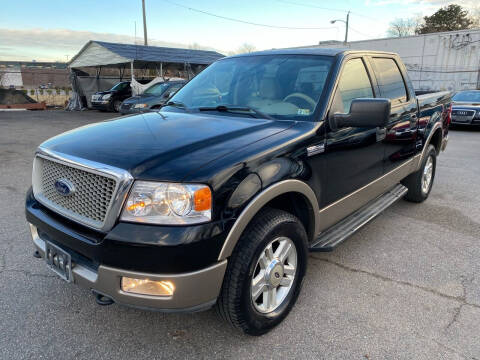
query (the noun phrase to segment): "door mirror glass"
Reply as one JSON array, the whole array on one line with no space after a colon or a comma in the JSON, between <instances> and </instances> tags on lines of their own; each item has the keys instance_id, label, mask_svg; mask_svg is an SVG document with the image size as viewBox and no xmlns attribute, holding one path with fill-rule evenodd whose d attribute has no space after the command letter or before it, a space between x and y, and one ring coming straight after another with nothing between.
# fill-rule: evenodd
<instances>
[{"instance_id":1,"label":"door mirror glass","mask_svg":"<svg viewBox=\"0 0 480 360\"><path fill-rule=\"evenodd\" d=\"M379 98L358 98L351 101L350 112L346 114L338 113L333 114L333 121L337 128L346 127L385 127L388 121L390 115L391 103L389 99Z\"/></svg>"}]
</instances>

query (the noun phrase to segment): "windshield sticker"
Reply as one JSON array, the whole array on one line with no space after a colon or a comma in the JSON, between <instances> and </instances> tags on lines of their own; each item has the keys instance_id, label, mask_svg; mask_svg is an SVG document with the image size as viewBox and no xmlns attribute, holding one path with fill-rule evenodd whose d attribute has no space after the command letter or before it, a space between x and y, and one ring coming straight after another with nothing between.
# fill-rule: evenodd
<instances>
[{"instance_id":1,"label":"windshield sticker","mask_svg":"<svg viewBox=\"0 0 480 360\"><path fill-rule=\"evenodd\" d=\"M297 115L308 115L310 114L310 110L308 109L298 109L297 111Z\"/></svg>"}]
</instances>

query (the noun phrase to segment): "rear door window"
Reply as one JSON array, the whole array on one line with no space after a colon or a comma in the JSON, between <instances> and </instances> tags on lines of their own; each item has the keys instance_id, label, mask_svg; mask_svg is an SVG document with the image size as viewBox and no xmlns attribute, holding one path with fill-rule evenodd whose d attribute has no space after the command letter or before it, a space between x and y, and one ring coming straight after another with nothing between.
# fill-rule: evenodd
<instances>
[{"instance_id":1,"label":"rear door window","mask_svg":"<svg viewBox=\"0 0 480 360\"><path fill-rule=\"evenodd\" d=\"M348 113L350 110L351 101L358 98L373 98L374 96L371 83L363 61L361 58L356 58L348 61L345 65L341 73L332 108L333 112Z\"/></svg>"},{"instance_id":2,"label":"rear door window","mask_svg":"<svg viewBox=\"0 0 480 360\"><path fill-rule=\"evenodd\" d=\"M403 103L407 102L407 93L404 81L397 64L392 58L373 58L373 62L376 70L376 75L381 97L387 98L391 100L392 105Z\"/></svg>"}]
</instances>

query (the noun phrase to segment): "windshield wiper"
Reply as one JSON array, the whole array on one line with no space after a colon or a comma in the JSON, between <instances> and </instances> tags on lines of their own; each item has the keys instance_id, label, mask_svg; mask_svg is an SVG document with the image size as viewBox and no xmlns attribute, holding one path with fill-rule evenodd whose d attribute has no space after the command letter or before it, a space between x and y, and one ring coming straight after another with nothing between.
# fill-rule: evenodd
<instances>
[{"instance_id":1,"label":"windshield wiper","mask_svg":"<svg viewBox=\"0 0 480 360\"><path fill-rule=\"evenodd\" d=\"M186 105L184 103L180 102L173 101L169 101L168 103L163 106L170 106L180 108L185 110L188 111L188 109Z\"/></svg>"},{"instance_id":2,"label":"windshield wiper","mask_svg":"<svg viewBox=\"0 0 480 360\"><path fill-rule=\"evenodd\" d=\"M250 115L256 118L263 118L273 120L275 120L275 118L256 109L246 106L235 106L219 105L215 107L201 107L197 109L200 111L215 111L224 112L239 113L243 113L247 112L249 116Z\"/></svg>"}]
</instances>

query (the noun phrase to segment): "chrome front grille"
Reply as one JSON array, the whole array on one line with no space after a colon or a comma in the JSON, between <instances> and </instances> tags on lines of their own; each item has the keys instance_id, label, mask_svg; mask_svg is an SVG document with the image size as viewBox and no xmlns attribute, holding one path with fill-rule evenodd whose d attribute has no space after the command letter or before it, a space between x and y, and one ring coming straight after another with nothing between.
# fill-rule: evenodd
<instances>
[{"instance_id":1,"label":"chrome front grille","mask_svg":"<svg viewBox=\"0 0 480 360\"><path fill-rule=\"evenodd\" d=\"M99 229L103 228L116 193L117 187L117 180L111 174L102 174L65 163L37 156L34 163L33 184L34 195L36 199L47 207L71 219L92 227ZM65 195L57 190L55 183L59 181L67 182L72 185L72 190L71 194Z\"/></svg>"},{"instance_id":2,"label":"chrome front grille","mask_svg":"<svg viewBox=\"0 0 480 360\"><path fill-rule=\"evenodd\" d=\"M452 121L457 122L469 122L474 118L475 114L475 110L474 110L473 110L453 109L455 110L452 110L451 118L452 116Z\"/></svg>"}]
</instances>

